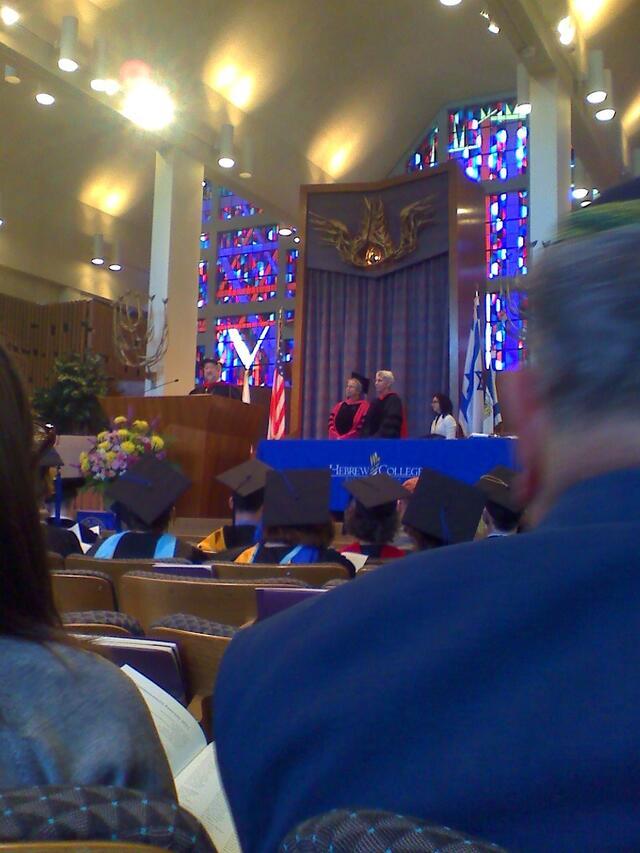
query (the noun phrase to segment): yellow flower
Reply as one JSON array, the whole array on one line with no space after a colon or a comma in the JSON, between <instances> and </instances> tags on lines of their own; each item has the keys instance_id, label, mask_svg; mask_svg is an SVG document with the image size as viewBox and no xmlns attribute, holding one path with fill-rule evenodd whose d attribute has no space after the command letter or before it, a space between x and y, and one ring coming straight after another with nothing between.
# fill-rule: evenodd
<instances>
[{"instance_id":1,"label":"yellow flower","mask_svg":"<svg viewBox=\"0 0 640 853\"><path fill-rule=\"evenodd\" d=\"M117 435L121 438L126 439L130 437L131 435L130 431L127 429L120 429L117 431Z\"/></svg>"},{"instance_id":2,"label":"yellow flower","mask_svg":"<svg viewBox=\"0 0 640 853\"><path fill-rule=\"evenodd\" d=\"M121 443L121 450L127 454L131 454L135 452L135 444L131 441L125 441Z\"/></svg>"},{"instance_id":3,"label":"yellow flower","mask_svg":"<svg viewBox=\"0 0 640 853\"><path fill-rule=\"evenodd\" d=\"M145 432L149 429L149 425L147 421L143 420L135 420L132 425L133 429L138 432Z\"/></svg>"},{"instance_id":4,"label":"yellow flower","mask_svg":"<svg viewBox=\"0 0 640 853\"><path fill-rule=\"evenodd\" d=\"M80 468L83 473L88 473L90 469L90 465L88 455L85 451L80 454Z\"/></svg>"},{"instance_id":5,"label":"yellow flower","mask_svg":"<svg viewBox=\"0 0 640 853\"><path fill-rule=\"evenodd\" d=\"M106 431L101 431L97 436L97 440L98 442L102 442L106 440L108 436L108 432Z\"/></svg>"},{"instance_id":6,"label":"yellow flower","mask_svg":"<svg viewBox=\"0 0 640 853\"><path fill-rule=\"evenodd\" d=\"M117 455L115 451L109 451L105 453L105 457L108 462L110 463L115 459Z\"/></svg>"},{"instance_id":7,"label":"yellow flower","mask_svg":"<svg viewBox=\"0 0 640 853\"><path fill-rule=\"evenodd\" d=\"M113 420L114 425L118 426L127 423L127 418L123 416L118 416Z\"/></svg>"},{"instance_id":8,"label":"yellow flower","mask_svg":"<svg viewBox=\"0 0 640 853\"><path fill-rule=\"evenodd\" d=\"M102 441L98 443L97 447L102 450L109 450L110 446L110 442L108 441Z\"/></svg>"},{"instance_id":9,"label":"yellow flower","mask_svg":"<svg viewBox=\"0 0 640 853\"><path fill-rule=\"evenodd\" d=\"M165 447L163 439L159 436L155 435L151 437L151 446L154 451L159 452Z\"/></svg>"}]
</instances>

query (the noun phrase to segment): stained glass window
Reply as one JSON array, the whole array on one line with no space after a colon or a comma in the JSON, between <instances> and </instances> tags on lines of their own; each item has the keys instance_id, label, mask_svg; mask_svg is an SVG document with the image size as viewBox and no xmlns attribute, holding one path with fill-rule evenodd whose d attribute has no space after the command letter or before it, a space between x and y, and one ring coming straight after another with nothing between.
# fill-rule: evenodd
<instances>
[{"instance_id":1,"label":"stained glass window","mask_svg":"<svg viewBox=\"0 0 640 853\"><path fill-rule=\"evenodd\" d=\"M197 329L198 333L206 333L208 328L207 318L198 318L197 325Z\"/></svg>"},{"instance_id":2,"label":"stained glass window","mask_svg":"<svg viewBox=\"0 0 640 853\"><path fill-rule=\"evenodd\" d=\"M264 226L221 232L218 236L217 286L216 299L217 304L256 302L275 298L277 294L278 264L278 225Z\"/></svg>"},{"instance_id":3,"label":"stained glass window","mask_svg":"<svg viewBox=\"0 0 640 853\"><path fill-rule=\"evenodd\" d=\"M199 261L198 276L198 300L197 305L200 310L208 304L209 299L208 276L208 262L203 260Z\"/></svg>"},{"instance_id":4,"label":"stained glass window","mask_svg":"<svg viewBox=\"0 0 640 853\"><path fill-rule=\"evenodd\" d=\"M200 236L200 249L210 249L210 234L202 232Z\"/></svg>"},{"instance_id":5,"label":"stained glass window","mask_svg":"<svg viewBox=\"0 0 640 853\"><path fill-rule=\"evenodd\" d=\"M487 279L494 279L499 277L527 275L528 247L528 192L524 190L486 195L485 239Z\"/></svg>"},{"instance_id":6,"label":"stained glass window","mask_svg":"<svg viewBox=\"0 0 640 853\"><path fill-rule=\"evenodd\" d=\"M438 128L434 127L428 133L418 147L409 158L406 165L406 172L412 172L419 171L437 165L438 159Z\"/></svg>"},{"instance_id":7,"label":"stained glass window","mask_svg":"<svg viewBox=\"0 0 640 853\"><path fill-rule=\"evenodd\" d=\"M449 113L449 159L455 159L460 161L468 178L475 181L506 181L526 174L528 163L528 131L526 119L514 111L512 104L497 102L489 105L466 107Z\"/></svg>"},{"instance_id":8,"label":"stained glass window","mask_svg":"<svg viewBox=\"0 0 640 853\"><path fill-rule=\"evenodd\" d=\"M237 195L233 190L221 186L220 191L220 197L219 218L222 220L230 220L236 218L258 215L263 213L263 209L255 205L251 202Z\"/></svg>"},{"instance_id":9,"label":"stained glass window","mask_svg":"<svg viewBox=\"0 0 640 853\"><path fill-rule=\"evenodd\" d=\"M526 359L527 297L523 292L513 291L509 294L499 293L486 293L485 361L487 369L491 366L497 371L509 370L517 367Z\"/></svg>"},{"instance_id":10,"label":"stained glass window","mask_svg":"<svg viewBox=\"0 0 640 853\"><path fill-rule=\"evenodd\" d=\"M299 253L299 249L291 249L287 251L287 265L285 277L286 283L286 298L294 298L296 294L297 272Z\"/></svg>"},{"instance_id":11,"label":"stained glass window","mask_svg":"<svg viewBox=\"0 0 640 853\"><path fill-rule=\"evenodd\" d=\"M195 380L195 384L200 384L203 380L203 374L202 361L204 360L206 352L206 345L197 345L196 348Z\"/></svg>"},{"instance_id":12,"label":"stained glass window","mask_svg":"<svg viewBox=\"0 0 640 853\"><path fill-rule=\"evenodd\" d=\"M203 184L203 195L202 218L202 223L204 227L211 220L213 211L213 196L211 188L208 182L204 181Z\"/></svg>"},{"instance_id":13,"label":"stained glass window","mask_svg":"<svg viewBox=\"0 0 640 853\"><path fill-rule=\"evenodd\" d=\"M245 366L250 369L249 384L260 386L271 386L276 359L277 329L277 313L268 313L252 314L216 318L216 338L214 346L216 352L223 362L222 380L236 384L242 384ZM293 341L291 335L294 311L287 311L284 315L284 324L282 345L285 381L287 385L291 385L291 363L293 352Z\"/></svg>"}]
</instances>

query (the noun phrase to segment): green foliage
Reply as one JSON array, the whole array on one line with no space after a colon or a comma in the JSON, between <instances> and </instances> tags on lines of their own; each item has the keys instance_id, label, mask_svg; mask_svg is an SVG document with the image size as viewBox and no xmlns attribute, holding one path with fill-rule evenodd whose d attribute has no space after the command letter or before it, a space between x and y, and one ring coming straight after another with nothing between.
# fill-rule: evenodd
<instances>
[{"instance_id":1,"label":"green foliage","mask_svg":"<svg viewBox=\"0 0 640 853\"><path fill-rule=\"evenodd\" d=\"M107 394L107 382L102 357L91 353L83 355L72 353L57 358L54 363L56 378L51 387L37 389L33 395L32 404L35 413L43 421L53 423L60 434L94 434L103 429L107 422L98 401L98 397Z\"/></svg>"}]
</instances>

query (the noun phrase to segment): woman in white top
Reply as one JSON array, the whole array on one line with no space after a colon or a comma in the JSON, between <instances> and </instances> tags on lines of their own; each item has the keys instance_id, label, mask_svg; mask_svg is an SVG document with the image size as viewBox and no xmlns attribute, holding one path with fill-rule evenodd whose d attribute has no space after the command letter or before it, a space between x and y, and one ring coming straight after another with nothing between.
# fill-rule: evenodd
<instances>
[{"instance_id":1,"label":"woman in white top","mask_svg":"<svg viewBox=\"0 0 640 853\"><path fill-rule=\"evenodd\" d=\"M436 393L432 399L432 407L436 416L431 425L431 435L438 436L448 439L456 439L457 423L452 414L453 405L449 397L444 394Z\"/></svg>"}]
</instances>

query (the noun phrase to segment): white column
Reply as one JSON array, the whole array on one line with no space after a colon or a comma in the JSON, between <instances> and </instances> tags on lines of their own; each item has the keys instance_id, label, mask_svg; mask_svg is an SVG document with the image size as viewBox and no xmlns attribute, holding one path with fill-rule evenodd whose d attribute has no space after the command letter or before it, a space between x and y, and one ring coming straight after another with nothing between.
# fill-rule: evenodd
<instances>
[{"instance_id":1,"label":"white column","mask_svg":"<svg viewBox=\"0 0 640 853\"><path fill-rule=\"evenodd\" d=\"M146 383L146 395L185 395L193 388L197 331L197 296L202 206L202 185L204 166L177 149L156 153L156 160L150 274L150 295L155 295L153 306L155 335L148 345L147 356L156 351L160 340L166 310L169 334L167 351L163 360L154 368L155 381ZM165 309L163 299L169 299ZM171 384L153 388L167 382Z\"/></svg>"},{"instance_id":2,"label":"white column","mask_svg":"<svg viewBox=\"0 0 640 853\"><path fill-rule=\"evenodd\" d=\"M553 75L530 78L530 94L532 109L529 119L530 185L529 195L531 216L530 225L532 242L537 241L534 256L542 249L542 243L555 237L559 221L571 208L570 196L571 174L570 162L571 142L571 97L563 88L557 76Z\"/></svg>"}]
</instances>

